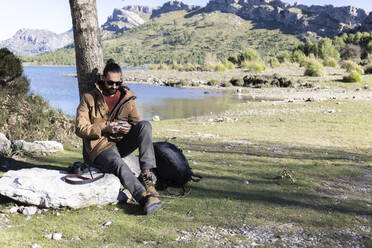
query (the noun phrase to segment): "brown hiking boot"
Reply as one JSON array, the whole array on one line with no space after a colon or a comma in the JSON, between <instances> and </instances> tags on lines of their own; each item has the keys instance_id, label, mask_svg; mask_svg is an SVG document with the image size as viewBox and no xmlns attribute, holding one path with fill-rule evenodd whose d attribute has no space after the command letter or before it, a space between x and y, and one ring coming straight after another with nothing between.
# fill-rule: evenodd
<instances>
[{"instance_id":1,"label":"brown hiking boot","mask_svg":"<svg viewBox=\"0 0 372 248\"><path fill-rule=\"evenodd\" d=\"M142 184L143 184L145 188L147 193L157 197L159 196L159 193L156 191L154 183L153 184L152 173L149 171L145 172L141 172L140 176L139 174L139 179Z\"/></svg>"},{"instance_id":2,"label":"brown hiking boot","mask_svg":"<svg viewBox=\"0 0 372 248\"><path fill-rule=\"evenodd\" d=\"M162 203L158 198L150 194L147 194L145 191L144 193L144 197L140 200L140 204L143 206L145 214L148 215L152 214L158 210L161 207Z\"/></svg>"}]
</instances>

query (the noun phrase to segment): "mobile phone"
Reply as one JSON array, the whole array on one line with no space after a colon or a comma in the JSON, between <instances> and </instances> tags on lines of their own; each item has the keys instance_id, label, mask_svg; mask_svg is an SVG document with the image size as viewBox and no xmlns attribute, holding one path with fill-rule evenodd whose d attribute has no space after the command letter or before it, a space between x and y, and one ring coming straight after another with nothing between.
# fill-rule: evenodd
<instances>
[{"instance_id":1,"label":"mobile phone","mask_svg":"<svg viewBox=\"0 0 372 248\"><path fill-rule=\"evenodd\" d=\"M126 124L128 122L126 121L119 121L118 124L118 126L121 126Z\"/></svg>"}]
</instances>

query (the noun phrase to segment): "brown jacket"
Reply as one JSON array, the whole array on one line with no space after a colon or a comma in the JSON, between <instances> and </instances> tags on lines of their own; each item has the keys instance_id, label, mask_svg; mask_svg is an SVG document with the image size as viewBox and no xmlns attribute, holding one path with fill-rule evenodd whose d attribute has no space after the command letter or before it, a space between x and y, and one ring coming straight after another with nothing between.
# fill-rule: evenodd
<instances>
[{"instance_id":1,"label":"brown jacket","mask_svg":"<svg viewBox=\"0 0 372 248\"><path fill-rule=\"evenodd\" d=\"M128 87L124 86L120 87L121 96L119 101L110 114L109 109L103 98L102 91L96 83L96 89L84 94L77 109L76 120L76 134L83 139L85 153L88 157L86 162L93 164L94 160L100 153L114 145L115 145L115 140L119 140L124 137L121 135L113 136L103 132L103 130L107 124L113 121L125 120L134 125L140 121L140 117L137 110L135 101L136 95Z\"/></svg>"}]
</instances>

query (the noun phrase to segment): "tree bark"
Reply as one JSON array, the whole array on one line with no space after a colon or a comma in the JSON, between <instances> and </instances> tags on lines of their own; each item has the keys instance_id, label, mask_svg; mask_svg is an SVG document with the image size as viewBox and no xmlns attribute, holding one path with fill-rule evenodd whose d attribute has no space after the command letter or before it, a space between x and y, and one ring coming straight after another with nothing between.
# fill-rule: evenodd
<instances>
[{"instance_id":1,"label":"tree bark","mask_svg":"<svg viewBox=\"0 0 372 248\"><path fill-rule=\"evenodd\" d=\"M100 32L97 15L96 0L69 0L72 18L76 59L76 64L78 79L79 92L80 98L85 93L94 87L94 83L98 80L99 73L102 73L103 67L103 57Z\"/></svg>"}]
</instances>

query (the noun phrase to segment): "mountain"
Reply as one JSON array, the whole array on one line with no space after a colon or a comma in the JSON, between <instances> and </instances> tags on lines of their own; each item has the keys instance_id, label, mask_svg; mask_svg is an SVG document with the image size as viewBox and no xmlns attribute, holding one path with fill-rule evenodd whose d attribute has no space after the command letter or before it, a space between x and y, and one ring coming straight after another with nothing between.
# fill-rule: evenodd
<instances>
[{"instance_id":1,"label":"mountain","mask_svg":"<svg viewBox=\"0 0 372 248\"><path fill-rule=\"evenodd\" d=\"M372 16L362 9L349 6L345 7L319 6L292 5L278 0L210 0L206 7L197 7L184 4L179 1L171 1L160 7L154 8L135 5L113 10L113 14L102 27L104 59L113 58L122 65L138 65L168 63L194 63L203 64L206 57L214 57L219 60L223 60L244 50L249 47L257 50L265 60L283 51L290 51L299 45L301 41L308 40L314 41L320 37L336 35L346 31L356 32L363 27L366 31L371 30ZM74 64L74 49L61 49L53 53L22 59L28 62L38 64ZM139 17L145 22L141 25Z\"/></svg>"},{"instance_id":2,"label":"mountain","mask_svg":"<svg viewBox=\"0 0 372 248\"><path fill-rule=\"evenodd\" d=\"M29 56L56 51L56 50L64 47L69 44L73 43L73 34L72 30L59 34L47 30L37 29L19 29L14 36L6 40L0 42L0 47L7 47L11 51L16 54L22 56Z\"/></svg>"},{"instance_id":3,"label":"mountain","mask_svg":"<svg viewBox=\"0 0 372 248\"><path fill-rule=\"evenodd\" d=\"M196 13L208 13L216 11L220 11L224 13L232 13L247 20L252 20L261 23L269 28L273 23L281 25L285 29L290 29L292 34L299 34L308 32L312 32L322 37L326 36L331 37L344 32L349 32L360 26L366 18L368 14L365 10L351 6L339 7L335 7L332 5L327 5L323 6L315 5L310 6L286 3L279 0L210 0L207 5Z\"/></svg>"}]
</instances>

